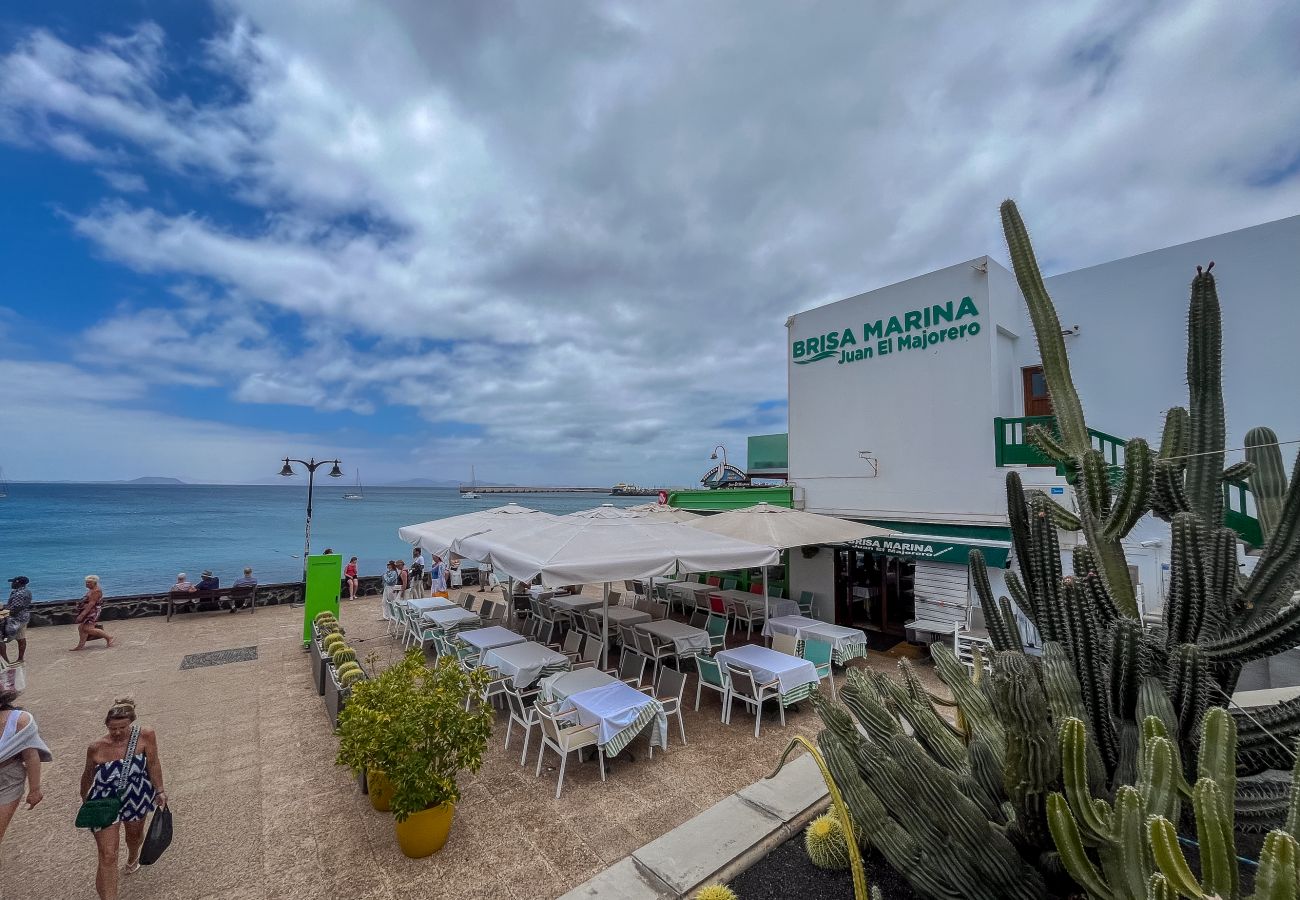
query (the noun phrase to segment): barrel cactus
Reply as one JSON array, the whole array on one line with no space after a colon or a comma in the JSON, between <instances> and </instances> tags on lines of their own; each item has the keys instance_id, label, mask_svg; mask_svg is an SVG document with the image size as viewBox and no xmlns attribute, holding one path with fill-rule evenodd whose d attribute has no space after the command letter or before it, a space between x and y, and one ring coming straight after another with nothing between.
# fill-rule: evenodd
<instances>
[{"instance_id":1,"label":"barrel cactus","mask_svg":"<svg viewBox=\"0 0 1300 900\"><path fill-rule=\"evenodd\" d=\"M324 610L317 613L313 620L313 622L319 625L320 624L327 620L335 620L337 618L333 612L328 610Z\"/></svg>"},{"instance_id":2,"label":"barrel cactus","mask_svg":"<svg viewBox=\"0 0 1300 900\"><path fill-rule=\"evenodd\" d=\"M331 655L331 660L336 668L344 663L356 660L356 653L351 647L343 646L335 650Z\"/></svg>"},{"instance_id":3,"label":"barrel cactus","mask_svg":"<svg viewBox=\"0 0 1300 900\"><path fill-rule=\"evenodd\" d=\"M336 632L332 632L325 635L322 641L322 645L326 649L327 653L332 653L335 648L345 643L345 638L343 634Z\"/></svg>"},{"instance_id":4,"label":"barrel cactus","mask_svg":"<svg viewBox=\"0 0 1300 900\"><path fill-rule=\"evenodd\" d=\"M849 867L849 853L843 828L838 817L833 813L826 813L813 820L806 828L804 836L805 848L811 861L820 868L832 870L841 870Z\"/></svg>"},{"instance_id":5,"label":"barrel cactus","mask_svg":"<svg viewBox=\"0 0 1300 900\"><path fill-rule=\"evenodd\" d=\"M344 688L350 687L356 682L365 679L365 673L358 667L354 668L346 668L341 670L340 678L340 682Z\"/></svg>"},{"instance_id":6,"label":"barrel cactus","mask_svg":"<svg viewBox=\"0 0 1300 900\"><path fill-rule=\"evenodd\" d=\"M738 896L732 889L725 885L720 883L712 884L700 889L695 895L695 900L738 900Z\"/></svg>"}]
</instances>

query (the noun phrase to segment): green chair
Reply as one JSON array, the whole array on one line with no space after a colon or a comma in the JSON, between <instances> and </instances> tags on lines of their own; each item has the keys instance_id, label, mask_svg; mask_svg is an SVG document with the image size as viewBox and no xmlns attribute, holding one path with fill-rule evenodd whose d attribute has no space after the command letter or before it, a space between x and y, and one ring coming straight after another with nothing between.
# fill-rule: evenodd
<instances>
[{"instance_id":1,"label":"green chair","mask_svg":"<svg viewBox=\"0 0 1300 900\"><path fill-rule=\"evenodd\" d=\"M734 577L726 577L721 580L721 590L735 590L738 584L738 579Z\"/></svg>"},{"instance_id":2,"label":"green chair","mask_svg":"<svg viewBox=\"0 0 1300 900\"><path fill-rule=\"evenodd\" d=\"M802 591L797 602L801 614L808 617L812 617L813 611L814 596L812 592L808 591Z\"/></svg>"},{"instance_id":3,"label":"green chair","mask_svg":"<svg viewBox=\"0 0 1300 900\"><path fill-rule=\"evenodd\" d=\"M726 634L728 626L728 619L723 615L710 614L706 622L706 629L709 635L711 652L721 649L726 649Z\"/></svg>"},{"instance_id":4,"label":"green chair","mask_svg":"<svg viewBox=\"0 0 1300 900\"><path fill-rule=\"evenodd\" d=\"M803 658L812 663L816 669L819 679L829 681L832 699L837 699L835 683L832 670L832 645L823 641L813 640L805 640L803 648Z\"/></svg>"},{"instance_id":5,"label":"green chair","mask_svg":"<svg viewBox=\"0 0 1300 900\"><path fill-rule=\"evenodd\" d=\"M722 710L721 721L726 724L727 699L730 689L727 677L721 666L711 656L702 654L695 657L698 674L697 692L695 710L699 711L703 687L708 687L721 695Z\"/></svg>"}]
</instances>

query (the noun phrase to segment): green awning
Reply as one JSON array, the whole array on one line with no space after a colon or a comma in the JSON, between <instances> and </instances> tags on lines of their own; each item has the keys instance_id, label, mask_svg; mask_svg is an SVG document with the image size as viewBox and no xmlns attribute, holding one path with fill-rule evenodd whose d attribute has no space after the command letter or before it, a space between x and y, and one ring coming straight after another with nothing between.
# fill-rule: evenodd
<instances>
[{"instance_id":1,"label":"green awning","mask_svg":"<svg viewBox=\"0 0 1300 900\"><path fill-rule=\"evenodd\" d=\"M997 568L1006 568L1010 551L1010 541L977 540L973 541L957 541L922 533L898 533L889 537L869 538L853 542L855 548L917 561L966 566L972 549L981 551L988 565Z\"/></svg>"}]
</instances>

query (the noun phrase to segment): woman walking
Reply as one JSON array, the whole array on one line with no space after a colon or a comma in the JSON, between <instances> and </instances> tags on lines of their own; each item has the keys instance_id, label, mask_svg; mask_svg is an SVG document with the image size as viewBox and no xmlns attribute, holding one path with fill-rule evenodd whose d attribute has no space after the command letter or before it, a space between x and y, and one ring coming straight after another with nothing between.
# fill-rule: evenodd
<instances>
[{"instance_id":1,"label":"woman walking","mask_svg":"<svg viewBox=\"0 0 1300 900\"><path fill-rule=\"evenodd\" d=\"M345 566L344 574L349 593L348 600L355 600L357 593L359 583L358 572L358 558L354 555Z\"/></svg>"},{"instance_id":2,"label":"woman walking","mask_svg":"<svg viewBox=\"0 0 1300 900\"><path fill-rule=\"evenodd\" d=\"M41 782L41 763L51 761L52 755L38 734L36 721L31 714L16 707L17 691L2 691L0 695L0 842L2 842L7 828L21 801L25 783L27 790L26 801L29 810L42 801Z\"/></svg>"},{"instance_id":3,"label":"woman walking","mask_svg":"<svg viewBox=\"0 0 1300 900\"><path fill-rule=\"evenodd\" d=\"M86 592L78 607L76 620L80 642L71 651L79 651L85 647L87 640L103 639L110 649L114 644L113 638L97 624L103 603L103 593L101 589L99 575L88 575L85 579Z\"/></svg>"},{"instance_id":4,"label":"woman walking","mask_svg":"<svg viewBox=\"0 0 1300 900\"><path fill-rule=\"evenodd\" d=\"M153 729L137 725L135 702L130 696L115 699L105 718L107 734L89 745L85 767L81 779L81 794L84 801L120 797L121 804L116 821L101 829L92 829L98 852L96 889L101 900L118 900L118 866L121 832L125 831L128 856L125 873L130 874L140 869L139 856L145 833L146 816L155 808L167 806L156 735Z\"/></svg>"}]
</instances>

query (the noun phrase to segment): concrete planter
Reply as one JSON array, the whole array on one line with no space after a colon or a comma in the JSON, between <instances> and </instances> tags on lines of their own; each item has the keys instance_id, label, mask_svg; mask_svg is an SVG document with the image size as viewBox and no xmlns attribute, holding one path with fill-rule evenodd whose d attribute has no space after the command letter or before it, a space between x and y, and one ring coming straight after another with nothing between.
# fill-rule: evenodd
<instances>
[{"instance_id":1,"label":"concrete planter","mask_svg":"<svg viewBox=\"0 0 1300 900\"><path fill-rule=\"evenodd\" d=\"M327 663L321 648L315 639L308 642L311 660L313 679L319 695L325 695L325 683L328 678L326 671Z\"/></svg>"}]
</instances>

